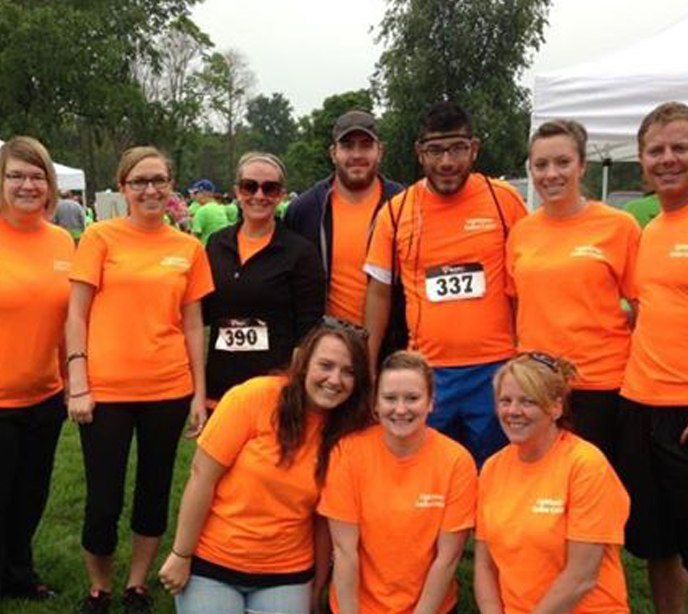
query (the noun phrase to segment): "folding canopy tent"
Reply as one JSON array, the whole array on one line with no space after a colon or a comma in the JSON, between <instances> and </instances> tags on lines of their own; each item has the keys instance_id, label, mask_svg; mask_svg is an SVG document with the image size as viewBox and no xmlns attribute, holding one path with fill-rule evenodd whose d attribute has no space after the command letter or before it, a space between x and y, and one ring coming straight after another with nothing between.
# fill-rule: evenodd
<instances>
[{"instance_id":1,"label":"folding canopy tent","mask_svg":"<svg viewBox=\"0 0 688 614\"><path fill-rule=\"evenodd\" d=\"M531 132L548 119L563 118L577 120L585 126L589 134L588 159L603 161L628 161L637 160L636 134L642 118L653 108L662 102L674 100L688 103L688 62L684 51L688 35L688 15L682 19L652 36L598 59L563 69L536 75L534 83L534 101L531 119ZM609 166L605 166L603 194L605 197Z\"/></svg>"},{"instance_id":2,"label":"folding canopy tent","mask_svg":"<svg viewBox=\"0 0 688 614\"><path fill-rule=\"evenodd\" d=\"M60 190L73 191L85 191L85 175L83 170L70 167L55 163L54 165L57 176L58 187ZM4 143L0 140L0 147Z\"/></svg>"}]
</instances>

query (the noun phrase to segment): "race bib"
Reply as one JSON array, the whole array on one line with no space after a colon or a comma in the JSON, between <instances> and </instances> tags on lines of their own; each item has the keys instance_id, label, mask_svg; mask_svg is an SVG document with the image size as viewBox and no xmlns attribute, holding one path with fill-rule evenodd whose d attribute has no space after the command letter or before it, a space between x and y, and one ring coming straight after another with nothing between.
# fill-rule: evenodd
<instances>
[{"instance_id":1,"label":"race bib","mask_svg":"<svg viewBox=\"0 0 688 614\"><path fill-rule=\"evenodd\" d=\"M481 264L474 263L459 265L445 265L427 270L425 283L427 297L432 302L439 302L480 298L486 294L486 285L484 269Z\"/></svg>"},{"instance_id":2,"label":"race bib","mask_svg":"<svg viewBox=\"0 0 688 614\"><path fill-rule=\"evenodd\" d=\"M232 352L255 351L265 351L269 350L269 338L267 325L264 321L257 319L230 319L222 321L219 332L215 345L215 349L219 350Z\"/></svg>"}]
</instances>

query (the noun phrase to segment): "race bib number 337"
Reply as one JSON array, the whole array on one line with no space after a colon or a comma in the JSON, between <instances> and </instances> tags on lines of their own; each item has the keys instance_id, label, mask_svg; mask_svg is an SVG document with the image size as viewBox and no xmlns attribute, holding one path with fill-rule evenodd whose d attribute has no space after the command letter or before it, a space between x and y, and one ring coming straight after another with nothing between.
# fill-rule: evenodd
<instances>
[{"instance_id":1,"label":"race bib number 337","mask_svg":"<svg viewBox=\"0 0 688 614\"><path fill-rule=\"evenodd\" d=\"M438 302L473 299L483 297L486 292L486 283L484 270L482 265L478 263L470 263L457 265L445 265L427 270L425 280L427 298L432 302Z\"/></svg>"}]
</instances>

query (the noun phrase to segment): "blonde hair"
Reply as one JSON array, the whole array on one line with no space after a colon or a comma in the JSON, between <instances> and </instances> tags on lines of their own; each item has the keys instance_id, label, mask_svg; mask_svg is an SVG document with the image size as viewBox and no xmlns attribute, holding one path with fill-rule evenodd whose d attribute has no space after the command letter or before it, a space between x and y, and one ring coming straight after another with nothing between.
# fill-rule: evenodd
<instances>
[{"instance_id":1,"label":"blonde hair","mask_svg":"<svg viewBox=\"0 0 688 614\"><path fill-rule=\"evenodd\" d=\"M637 138L639 150L642 154L646 135L651 126L658 124L663 127L672 122L682 120L688 122L688 105L681 102L672 101L666 102L658 106L654 109L643 119L639 128Z\"/></svg>"},{"instance_id":2,"label":"blonde hair","mask_svg":"<svg viewBox=\"0 0 688 614\"><path fill-rule=\"evenodd\" d=\"M284 185L286 182L286 168L282 161L276 155L269 153L257 151L251 151L242 155L237 165L236 172L236 182L238 183L243 177L243 170L246 165L253 162L263 162L275 168L279 172L280 180Z\"/></svg>"},{"instance_id":3,"label":"blonde hair","mask_svg":"<svg viewBox=\"0 0 688 614\"><path fill-rule=\"evenodd\" d=\"M116 175L117 185L121 187L124 185L133 168L143 160L149 158L157 158L164 162L166 167L169 178L172 179L173 173L173 169L171 161L158 148L151 146L138 146L129 149L124 152L121 157L117 168Z\"/></svg>"},{"instance_id":4,"label":"blonde hair","mask_svg":"<svg viewBox=\"0 0 688 614\"><path fill-rule=\"evenodd\" d=\"M33 137L25 136L17 136L6 142L0 149L0 210L4 210L6 206L3 198L6 167L9 160L14 159L38 167L45 173L48 187L47 192L46 213L51 217L57 204L57 180L53 162L49 153L42 143Z\"/></svg>"},{"instance_id":5,"label":"blonde hair","mask_svg":"<svg viewBox=\"0 0 688 614\"><path fill-rule=\"evenodd\" d=\"M571 418L568 412L568 398L570 391L570 381L576 376L576 370L573 364L562 358L553 357L541 352L528 352L520 355L510 360L498 369L493 379L493 385L496 399L500 396L504 378L507 374L512 376L526 395L534 400L539 407L546 411L552 408L557 402L561 402L562 408L562 415L557 421L557 425L564 428L570 427Z\"/></svg>"}]
</instances>

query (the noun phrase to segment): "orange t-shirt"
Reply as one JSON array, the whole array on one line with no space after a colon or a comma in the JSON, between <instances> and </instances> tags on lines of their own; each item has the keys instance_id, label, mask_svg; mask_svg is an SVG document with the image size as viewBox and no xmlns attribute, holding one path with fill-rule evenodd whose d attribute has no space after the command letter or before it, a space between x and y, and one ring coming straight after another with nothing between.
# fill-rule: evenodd
<instances>
[{"instance_id":1,"label":"orange t-shirt","mask_svg":"<svg viewBox=\"0 0 688 614\"><path fill-rule=\"evenodd\" d=\"M360 613L365 614L410 614L417 603L436 552L435 548L440 532L457 532L474 527L477 483L476 467L470 454L462 446L429 427L426 440L416 454L407 458L395 457L384 442L382 426L376 425L363 432L345 438L333 452L326 482L318 508L320 515L359 525ZM457 583L453 581L438 612L447 612L457 602ZM331 590L331 603L334 613L339 612L335 591Z\"/></svg>"},{"instance_id":2,"label":"orange t-shirt","mask_svg":"<svg viewBox=\"0 0 688 614\"><path fill-rule=\"evenodd\" d=\"M376 187L365 202L354 204L344 199L335 186L332 196L332 213L333 234L331 272L326 313L359 325L363 324L364 307L367 281L363 268L372 220L382 192L381 183L378 179L375 183Z\"/></svg>"},{"instance_id":3,"label":"orange t-shirt","mask_svg":"<svg viewBox=\"0 0 688 614\"><path fill-rule=\"evenodd\" d=\"M674 212L662 212L644 228L640 243L636 271L639 305L638 321L633 333L631 351L621 391L622 395L637 402L652 405L688 405L688 205Z\"/></svg>"},{"instance_id":4,"label":"orange t-shirt","mask_svg":"<svg viewBox=\"0 0 688 614\"><path fill-rule=\"evenodd\" d=\"M314 544L313 521L319 492L314 475L323 422L321 415L309 413L304 443L298 451L291 466L277 466L279 448L273 418L281 391L287 381L284 376L265 376L252 379L229 390L223 397L197 442L199 447L227 469L216 485L214 497L195 552L202 559L227 568L246 573L267 574L290 573L308 570L314 563Z\"/></svg>"},{"instance_id":5,"label":"orange t-shirt","mask_svg":"<svg viewBox=\"0 0 688 614\"><path fill-rule=\"evenodd\" d=\"M421 351L433 367L467 366L503 360L514 354L514 337L511 309L505 290L505 233L500 216L500 210L506 226L510 228L527 213L518 192L505 182L490 180L499 203L499 211L482 175L472 174L458 193L449 197L437 195L426 187L424 180L409 188L398 222L396 249L406 300L406 315L411 347ZM391 283L393 232L390 208L396 221L404 198L403 192L381 209L377 218L371 246L366 260L365 271L373 278L384 283Z\"/></svg>"},{"instance_id":6,"label":"orange t-shirt","mask_svg":"<svg viewBox=\"0 0 688 614\"><path fill-rule=\"evenodd\" d=\"M523 614L532 612L565 567L568 541L606 544L596 586L586 594L571 612L576 613L617 614L629 612L624 574L620 558L620 548L624 540L624 526L629 514L629 498L616 474L602 453L591 444L568 432L564 431L544 457L533 463L526 463L518 459L518 447L511 444L488 459L480 472L476 538L485 542L498 571L499 588L505 614Z\"/></svg>"},{"instance_id":7,"label":"orange t-shirt","mask_svg":"<svg viewBox=\"0 0 688 614\"><path fill-rule=\"evenodd\" d=\"M63 386L59 365L58 347L63 340L69 293L68 275L74 252L74 241L66 231L45 221L36 232L26 232L15 229L0 216L0 408L19 408L34 405L59 392Z\"/></svg>"},{"instance_id":8,"label":"orange t-shirt","mask_svg":"<svg viewBox=\"0 0 688 614\"><path fill-rule=\"evenodd\" d=\"M89 384L95 401L103 402L151 401L178 398L192 393L193 387L182 324L182 307L201 298L213 289L212 278L205 251L198 240L167 225L156 231L146 231L136 228L125 218L118 218L90 225L83 234L78 247L70 279L95 286L88 329L87 360Z\"/></svg>"},{"instance_id":9,"label":"orange t-shirt","mask_svg":"<svg viewBox=\"0 0 688 614\"><path fill-rule=\"evenodd\" d=\"M579 373L573 387L584 389L619 389L630 348L631 331L621 305L621 298L635 299L632 277L641 229L631 215L598 202L591 202L574 216L561 219L547 215L542 208L516 224L507 242L507 292L518 297L517 334L520 351L543 351L563 357L575 364Z\"/></svg>"},{"instance_id":10,"label":"orange t-shirt","mask_svg":"<svg viewBox=\"0 0 688 614\"><path fill-rule=\"evenodd\" d=\"M257 237L248 237L243 231L239 230L237 234L237 243L241 264L243 264L257 253L266 247L270 242L273 235L273 231L263 236Z\"/></svg>"}]
</instances>

